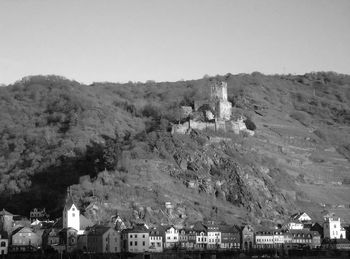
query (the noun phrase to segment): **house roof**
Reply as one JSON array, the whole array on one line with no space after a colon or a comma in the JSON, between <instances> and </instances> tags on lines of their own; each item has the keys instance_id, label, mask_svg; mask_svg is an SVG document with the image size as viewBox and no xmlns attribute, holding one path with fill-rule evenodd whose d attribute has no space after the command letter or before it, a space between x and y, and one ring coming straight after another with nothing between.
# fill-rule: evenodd
<instances>
[{"instance_id":1,"label":"house roof","mask_svg":"<svg viewBox=\"0 0 350 259\"><path fill-rule=\"evenodd\" d=\"M232 225L234 226L225 225L221 225L220 224L219 229L222 233L236 233L238 232L239 234L240 230L239 228L236 227L238 226Z\"/></svg>"},{"instance_id":2,"label":"house roof","mask_svg":"<svg viewBox=\"0 0 350 259\"><path fill-rule=\"evenodd\" d=\"M84 216L85 215L80 214L80 227L83 226L92 226L93 224L91 220Z\"/></svg>"},{"instance_id":3,"label":"house roof","mask_svg":"<svg viewBox=\"0 0 350 259\"><path fill-rule=\"evenodd\" d=\"M296 213L291 216L291 218L295 220L299 220L300 217L304 215L310 218L312 218L305 212L298 212L300 213Z\"/></svg>"},{"instance_id":4,"label":"house roof","mask_svg":"<svg viewBox=\"0 0 350 259\"><path fill-rule=\"evenodd\" d=\"M207 229L203 223L201 222L196 222L193 227L193 230L198 231L202 231L206 232L207 230Z\"/></svg>"},{"instance_id":5,"label":"house roof","mask_svg":"<svg viewBox=\"0 0 350 259\"><path fill-rule=\"evenodd\" d=\"M148 233L149 231L150 230L143 225L137 225L135 226L131 229L126 229L122 231L125 233Z\"/></svg>"},{"instance_id":6,"label":"house roof","mask_svg":"<svg viewBox=\"0 0 350 259\"><path fill-rule=\"evenodd\" d=\"M8 239L8 233L5 231L0 231L1 240L2 239Z\"/></svg>"},{"instance_id":7,"label":"house roof","mask_svg":"<svg viewBox=\"0 0 350 259\"><path fill-rule=\"evenodd\" d=\"M160 236L164 234L165 230L166 229L162 226L160 225L158 226L157 226L153 228L149 229L149 232L150 236Z\"/></svg>"},{"instance_id":8,"label":"house roof","mask_svg":"<svg viewBox=\"0 0 350 259\"><path fill-rule=\"evenodd\" d=\"M90 236L100 236L107 232L107 231L111 229L112 228L107 226L101 225L94 225L93 227L89 228L88 233L87 235Z\"/></svg>"},{"instance_id":9,"label":"house roof","mask_svg":"<svg viewBox=\"0 0 350 259\"><path fill-rule=\"evenodd\" d=\"M53 224L52 228L60 229L63 228L63 221L62 217L60 218Z\"/></svg>"},{"instance_id":10,"label":"house roof","mask_svg":"<svg viewBox=\"0 0 350 259\"><path fill-rule=\"evenodd\" d=\"M9 216L13 216L15 215L7 211L3 208L0 212L0 216L5 216L5 215Z\"/></svg>"},{"instance_id":11,"label":"house roof","mask_svg":"<svg viewBox=\"0 0 350 259\"><path fill-rule=\"evenodd\" d=\"M12 236L13 236L18 233L21 232L25 232L25 231L29 232L34 233L31 228L25 227L19 227L12 232Z\"/></svg>"},{"instance_id":12,"label":"house roof","mask_svg":"<svg viewBox=\"0 0 350 259\"><path fill-rule=\"evenodd\" d=\"M72 206L73 204L77 207L75 204L73 199L71 195L69 194L66 200L65 207L65 209L69 210Z\"/></svg>"}]
</instances>

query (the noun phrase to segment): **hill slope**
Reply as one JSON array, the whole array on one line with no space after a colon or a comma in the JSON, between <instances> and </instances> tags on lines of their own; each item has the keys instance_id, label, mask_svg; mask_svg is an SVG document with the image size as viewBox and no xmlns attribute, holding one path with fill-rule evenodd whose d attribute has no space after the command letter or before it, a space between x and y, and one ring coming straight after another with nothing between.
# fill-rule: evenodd
<instances>
[{"instance_id":1,"label":"hill slope","mask_svg":"<svg viewBox=\"0 0 350 259\"><path fill-rule=\"evenodd\" d=\"M350 195L350 77L333 73L317 73L300 76L266 76L259 73L219 76L215 79L227 81L229 99L234 105L234 113L250 116L258 128L254 137L237 136L232 134L194 131L189 135L171 135L169 127L180 119L178 107L182 105L193 105L194 100L208 98L208 78L190 81L154 83L156 82L119 84L109 83L95 83L91 85L84 85L55 76L36 76L26 78L12 85L0 89L0 180L1 204L18 213L28 213L32 207L45 207L52 213L58 215L63 203L66 187L74 184L75 195L83 207L93 203L101 207L99 218L107 219L116 211L136 221L166 221L179 224L207 217L215 217L219 220L229 222L282 220L298 209L306 209L317 218L323 210L335 210L342 216L348 214L349 203L347 199ZM166 211L163 204L170 200L176 207L171 211Z\"/></svg>"}]
</instances>

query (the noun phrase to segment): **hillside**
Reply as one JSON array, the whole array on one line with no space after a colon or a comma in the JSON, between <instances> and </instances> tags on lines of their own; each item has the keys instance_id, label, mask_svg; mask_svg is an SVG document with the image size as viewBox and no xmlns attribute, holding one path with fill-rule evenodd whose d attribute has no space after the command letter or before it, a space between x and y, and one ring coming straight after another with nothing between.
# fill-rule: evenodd
<instances>
[{"instance_id":1,"label":"hillside","mask_svg":"<svg viewBox=\"0 0 350 259\"><path fill-rule=\"evenodd\" d=\"M350 172L350 76L327 72L299 75L267 76L256 72L250 75L246 74L218 76L214 79L227 81L229 99L234 105L234 112L251 118L257 128L254 138L231 133L204 131L192 131L190 135L170 134L171 124L181 121L179 105L193 105L194 100L207 99L209 78L189 81L133 83L124 84L110 83L97 83L85 85L56 76L35 76L25 78L12 85L0 89L0 201L3 206L15 213L27 214L32 207L45 207L54 215L58 215L63 203L66 187L71 185L75 195L83 208L92 203L100 207L99 214L89 216L107 220L116 211L131 221L166 222L181 224L204 218L213 218L230 223L248 222L261 223L282 220L298 210L306 210L316 218L329 211L335 211L349 222ZM169 200L175 208L167 211L163 205Z\"/></svg>"}]
</instances>

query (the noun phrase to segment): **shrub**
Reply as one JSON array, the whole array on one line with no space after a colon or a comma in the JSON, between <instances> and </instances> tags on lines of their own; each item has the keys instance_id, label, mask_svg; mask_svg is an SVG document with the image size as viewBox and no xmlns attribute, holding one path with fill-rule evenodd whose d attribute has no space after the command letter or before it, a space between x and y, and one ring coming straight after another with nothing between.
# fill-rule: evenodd
<instances>
[{"instance_id":1,"label":"shrub","mask_svg":"<svg viewBox=\"0 0 350 259\"><path fill-rule=\"evenodd\" d=\"M254 122L248 117L244 122L248 130L252 130L252 131L256 130L256 126Z\"/></svg>"},{"instance_id":2,"label":"shrub","mask_svg":"<svg viewBox=\"0 0 350 259\"><path fill-rule=\"evenodd\" d=\"M156 107L150 104L146 104L148 105L145 105L142 111L142 115L146 117L150 117L157 118L159 117L159 109Z\"/></svg>"}]
</instances>

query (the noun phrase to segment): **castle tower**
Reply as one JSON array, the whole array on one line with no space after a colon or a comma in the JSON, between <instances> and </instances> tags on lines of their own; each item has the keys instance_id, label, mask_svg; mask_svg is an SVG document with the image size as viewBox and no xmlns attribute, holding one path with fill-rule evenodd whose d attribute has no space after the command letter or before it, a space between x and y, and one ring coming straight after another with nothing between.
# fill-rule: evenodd
<instances>
[{"instance_id":1,"label":"castle tower","mask_svg":"<svg viewBox=\"0 0 350 259\"><path fill-rule=\"evenodd\" d=\"M232 103L227 100L227 83L225 82L212 82L210 86L211 93L210 98L211 102L215 104L216 117L217 119L222 121L226 121L230 120L231 117Z\"/></svg>"},{"instance_id":2,"label":"castle tower","mask_svg":"<svg viewBox=\"0 0 350 259\"><path fill-rule=\"evenodd\" d=\"M211 94L210 99L213 101L222 101L227 102L227 83L225 82L214 82L212 83L211 84Z\"/></svg>"},{"instance_id":3,"label":"castle tower","mask_svg":"<svg viewBox=\"0 0 350 259\"><path fill-rule=\"evenodd\" d=\"M78 231L78 234L80 231L80 212L78 208L74 202L70 192L70 190L68 186L67 192L67 196L65 206L63 212L63 228L72 228Z\"/></svg>"}]
</instances>

